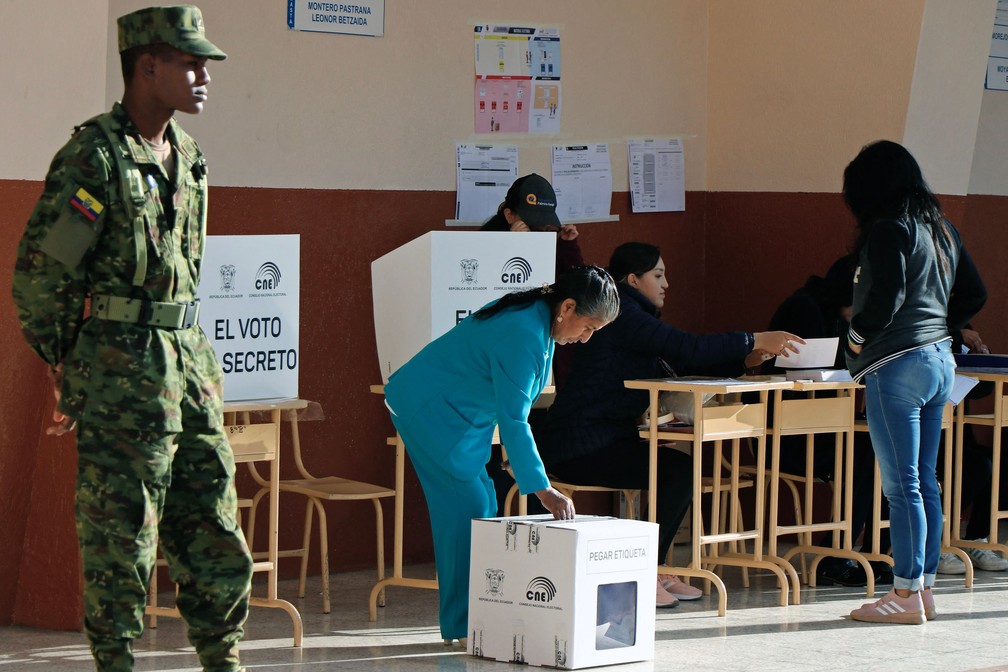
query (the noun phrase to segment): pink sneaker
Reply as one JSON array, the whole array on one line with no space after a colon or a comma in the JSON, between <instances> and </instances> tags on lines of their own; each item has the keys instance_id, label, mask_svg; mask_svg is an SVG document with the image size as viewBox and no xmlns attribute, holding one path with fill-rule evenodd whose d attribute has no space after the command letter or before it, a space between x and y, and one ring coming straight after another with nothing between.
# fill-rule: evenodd
<instances>
[{"instance_id":1,"label":"pink sneaker","mask_svg":"<svg viewBox=\"0 0 1008 672\"><path fill-rule=\"evenodd\" d=\"M900 597L893 589L880 599L872 603L867 603L851 612L850 616L853 620L865 622L911 624L922 624L926 622L923 603L920 590L907 597Z\"/></svg>"},{"instance_id":2,"label":"pink sneaker","mask_svg":"<svg viewBox=\"0 0 1008 672\"><path fill-rule=\"evenodd\" d=\"M922 602L925 616L928 621L936 620L937 614L934 599L931 587L925 587L921 592Z\"/></svg>"},{"instance_id":3,"label":"pink sneaker","mask_svg":"<svg viewBox=\"0 0 1008 672\"><path fill-rule=\"evenodd\" d=\"M684 582L676 575L666 575L658 574L659 582L666 591L681 601L690 601L700 599L703 595L703 591Z\"/></svg>"},{"instance_id":4,"label":"pink sneaker","mask_svg":"<svg viewBox=\"0 0 1008 672\"><path fill-rule=\"evenodd\" d=\"M661 578L659 576L656 583L656 608L672 608L677 606L679 602L677 598L666 591L662 584Z\"/></svg>"}]
</instances>

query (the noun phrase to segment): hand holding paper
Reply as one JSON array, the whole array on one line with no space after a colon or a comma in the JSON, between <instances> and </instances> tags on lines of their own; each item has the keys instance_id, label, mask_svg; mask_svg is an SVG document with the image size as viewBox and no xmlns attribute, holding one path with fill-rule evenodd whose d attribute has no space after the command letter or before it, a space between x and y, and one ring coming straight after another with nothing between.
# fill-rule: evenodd
<instances>
[{"instance_id":1,"label":"hand holding paper","mask_svg":"<svg viewBox=\"0 0 1008 672\"><path fill-rule=\"evenodd\" d=\"M832 368L835 362L839 341L837 337L831 338L820 338L808 339L802 344L798 345L797 352L787 357L778 356L775 360L775 366L782 368Z\"/></svg>"}]
</instances>

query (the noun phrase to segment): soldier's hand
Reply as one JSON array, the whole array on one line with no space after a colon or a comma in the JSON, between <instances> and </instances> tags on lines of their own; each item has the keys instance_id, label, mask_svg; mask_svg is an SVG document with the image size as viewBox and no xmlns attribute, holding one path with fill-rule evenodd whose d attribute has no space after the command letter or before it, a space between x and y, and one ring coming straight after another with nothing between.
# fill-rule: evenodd
<instances>
[{"instance_id":1,"label":"soldier's hand","mask_svg":"<svg viewBox=\"0 0 1008 672\"><path fill-rule=\"evenodd\" d=\"M54 408L52 416L53 425L46 428L46 434L53 436L60 436L73 430L76 424L76 420ZM53 383L54 396L56 401L57 407L60 400L63 375L63 366L61 362L56 368L49 371L49 376Z\"/></svg>"},{"instance_id":2,"label":"soldier's hand","mask_svg":"<svg viewBox=\"0 0 1008 672\"><path fill-rule=\"evenodd\" d=\"M72 431L75 428L76 420L56 410L53 410L52 419L55 424L46 429L46 434L53 436L60 436Z\"/></svg>"}]
</instances>

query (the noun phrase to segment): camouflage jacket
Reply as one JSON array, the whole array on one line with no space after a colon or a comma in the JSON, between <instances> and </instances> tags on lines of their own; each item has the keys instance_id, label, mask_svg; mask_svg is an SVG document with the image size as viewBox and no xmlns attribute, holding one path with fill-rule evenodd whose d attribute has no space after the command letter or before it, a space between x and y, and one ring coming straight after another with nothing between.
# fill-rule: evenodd
<instances>
[{"instance_id":1,"label":"camouflage jacket","mask_svg":"<svg viewBox=\"0 0 1008 672\"><path fill-rule=\"evenodd\" d=\"M180 432L183 413L200 415L209 427L220 426L222 373L209 343L199 327L174 330L87 317L87 298L93 294L182 303L195 299L205 235L207 188L205 160L197 144L172 119L165 135L175 151L176 173L173 181L142 139L120 103L103 116L106 127L122 141L115 147L94 118L79 128L51 162L43 193L30 218L18 248L13 281L13 296L23 334L34 351L53 368L64 364L59 410L81 421L129 429ZM122 175L140 186L133 189L144 198L130 209L124 201L131 192L121 188Z\"/></svg>"}]
</instances>

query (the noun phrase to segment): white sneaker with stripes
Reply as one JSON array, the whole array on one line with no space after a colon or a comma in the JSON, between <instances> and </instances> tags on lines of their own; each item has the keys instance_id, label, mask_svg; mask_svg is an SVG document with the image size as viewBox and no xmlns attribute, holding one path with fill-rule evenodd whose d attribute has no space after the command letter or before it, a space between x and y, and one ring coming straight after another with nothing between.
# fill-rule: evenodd
<instances>
[{"instance_id":1,"label":"white sneaker with stripes","mask_svg":"<svg viewBox=\"0 0 1008 672\"><path fill-rule=\"evenodd\" d=\"M937 570L937 574L956 575L961 575L966 573L966 569L964 563L959 557L952 553L944 552L940 554L940 558Z\"/></svg>"},{"instance_id":2,"label":"white sneaker with stripes","mask_svg":"<svg viewBox=\"0 0 1008 672\"><path fill-rule=\"evenodd\" d=\"M983 548L966 548L965 550L970 557L975 569L986 571L1003 571L1008 570L1008 560L1000 556L995 552L989 549ZM986 543L989 541L985 538L976 540L976 541Z\"/></svg>"}]
</instances>

